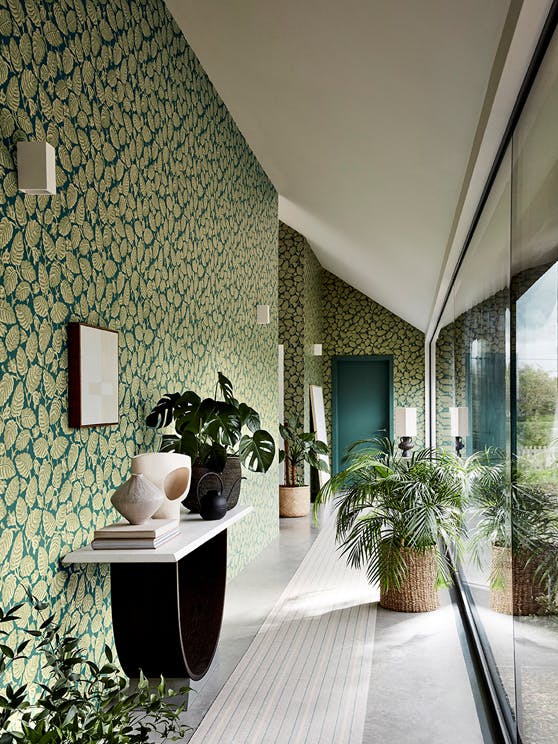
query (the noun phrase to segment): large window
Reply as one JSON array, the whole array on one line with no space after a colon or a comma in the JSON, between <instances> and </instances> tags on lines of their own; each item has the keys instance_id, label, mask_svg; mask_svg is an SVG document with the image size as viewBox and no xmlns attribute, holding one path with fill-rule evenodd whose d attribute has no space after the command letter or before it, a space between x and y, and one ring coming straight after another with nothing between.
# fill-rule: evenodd
<instances>
[{"instance_id":1,"label":"large window","mask_svg":"<svg viewBox=\"0 0 558 744\"><path fill-rule=\"evenodd\" d=\"M558 43L554 38L544 58L465 255L434 337L436 428L436 444L448 448L455 446L455 433L451 426L449 408L460 406L466 412L463 456L475 456L477 467L476 486L466 516L469 532L468 551L458 568L477 631L512 734L526 744L550 744L558 740L558 452Z\"/></svg>"}]
</instances>

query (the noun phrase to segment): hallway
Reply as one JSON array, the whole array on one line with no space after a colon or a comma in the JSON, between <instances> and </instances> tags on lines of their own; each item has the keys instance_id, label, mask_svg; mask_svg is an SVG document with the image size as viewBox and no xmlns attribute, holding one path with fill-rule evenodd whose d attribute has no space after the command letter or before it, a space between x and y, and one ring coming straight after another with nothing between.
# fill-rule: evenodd
<instances>
[{"instance_id":1,"label":"hallway","mask_svg":"<svg viewBox=\"0 0 558 744\"><path fill-rule=\"evenodd\" d=\"M268 742L310 744L355 744L390 741L400 744L441 744L450 740L459 744L475 744L491 740L483 738L457 630L457 617L446 592L442 594L442 608L436 612L416 615L389 612L377 606L378 592L369 586L363 574L348 568L335 552L333 519L315 528L308 517L297 520L281 520L281 535L257 561L229 584L221 642L211 670L203 680L194 684L186 721L198 730L188 739L194 744L263 744Z\"/></svg>"}]
</instances>

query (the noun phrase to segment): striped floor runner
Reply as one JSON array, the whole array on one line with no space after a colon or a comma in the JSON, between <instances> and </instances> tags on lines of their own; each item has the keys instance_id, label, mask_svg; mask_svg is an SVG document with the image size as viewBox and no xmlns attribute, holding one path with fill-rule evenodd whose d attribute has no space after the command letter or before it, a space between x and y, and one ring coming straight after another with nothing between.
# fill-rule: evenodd
<instances>
[{"instance_id":1,"label":"striped floor runner","mask_svg":"<svg viewBox=\"0 0 558 744\"><path fill-rule=\"evenodd\" d=\"M335 520L330 518L237 667L217 697L191 740L191 744L362 744L372 659L377 597L362 573L348 568L344 559L336 552L334 540Z\"/></svg>"}]
</instances>

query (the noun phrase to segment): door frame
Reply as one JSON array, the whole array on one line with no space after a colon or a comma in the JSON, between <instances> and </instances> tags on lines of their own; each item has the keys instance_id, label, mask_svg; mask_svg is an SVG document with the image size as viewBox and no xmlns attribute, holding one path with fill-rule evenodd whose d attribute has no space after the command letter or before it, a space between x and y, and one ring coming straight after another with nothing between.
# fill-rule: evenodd
<instances>
[{"instance_id":1,"label":"door frame","mask_svg":"<svg viewBox=\"0 0 558 744\"><path fill-rule=\"evenodd\" d=\"M388 435L391 440L393 435L394 400L393 381L393 354L386 355L336 355L331 358L332 392L331 404L332 426L332 472L336 471L338 461L338 426L337 403L338 368L340 362L345 362L349 361L358 362L388 362L389 412L389 430Z\"/></svg>"}]
</instances>

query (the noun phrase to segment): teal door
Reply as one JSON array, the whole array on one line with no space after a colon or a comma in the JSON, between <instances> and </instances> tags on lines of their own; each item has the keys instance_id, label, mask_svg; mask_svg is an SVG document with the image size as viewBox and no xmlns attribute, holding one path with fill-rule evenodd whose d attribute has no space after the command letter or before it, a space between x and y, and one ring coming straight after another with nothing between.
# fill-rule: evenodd
<instances>
[{"instance_id":1,"label":"teal door","mask_svg":"<svg viewBox=\"0 0 558 744\"><path fill-rule=\"evenodd\" d=\"M348 446L357 440L375 437L392 437L392 356L343 356L332 358L332 440L333 468L334 474L344 468L343 460Z\"/></svg>"}]
</instances>

